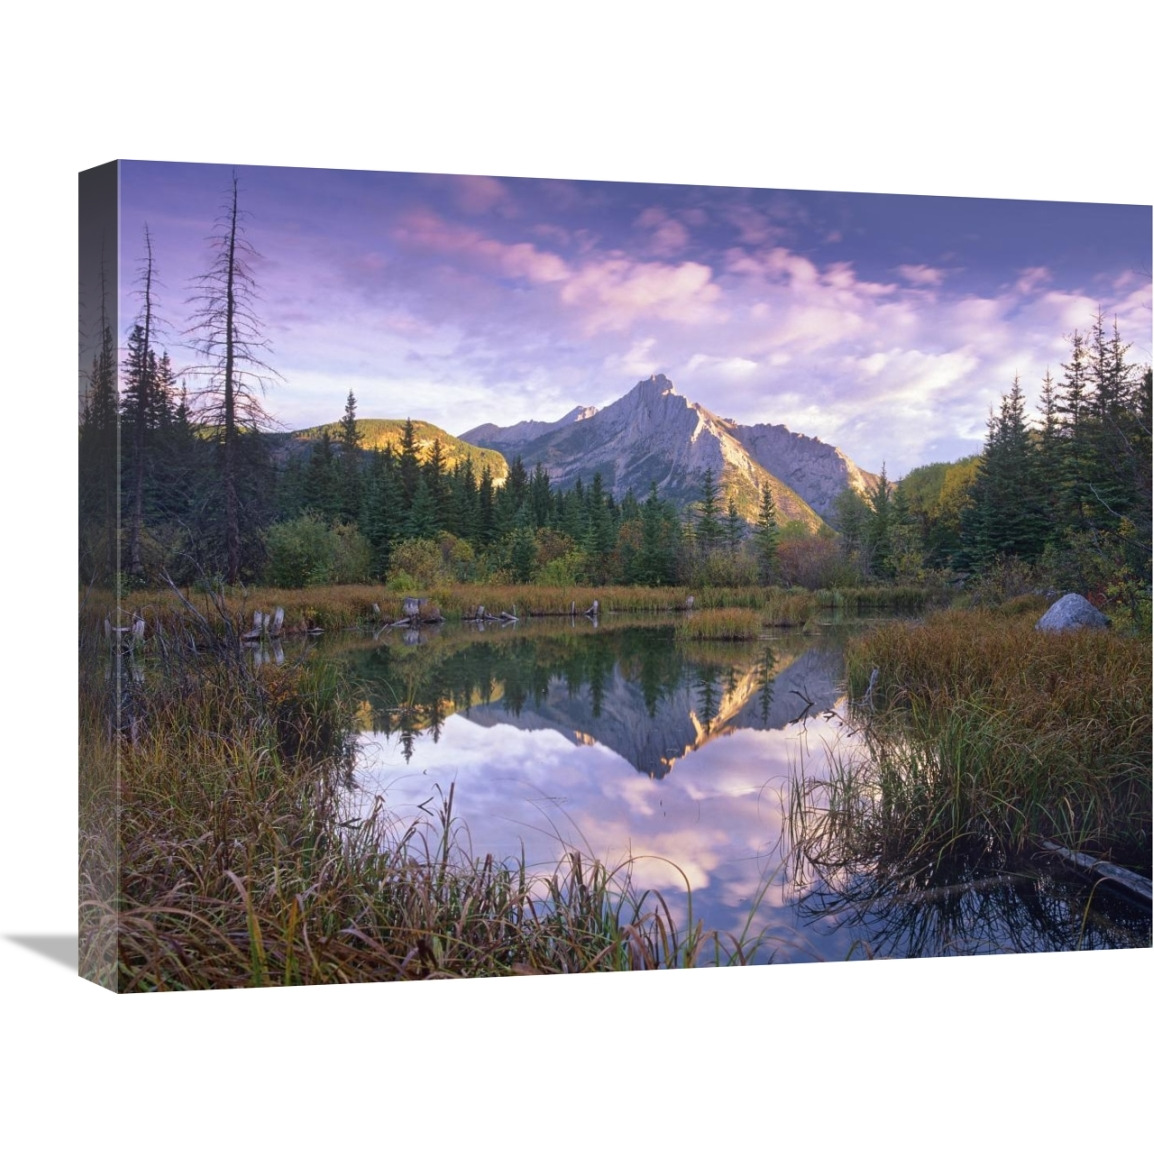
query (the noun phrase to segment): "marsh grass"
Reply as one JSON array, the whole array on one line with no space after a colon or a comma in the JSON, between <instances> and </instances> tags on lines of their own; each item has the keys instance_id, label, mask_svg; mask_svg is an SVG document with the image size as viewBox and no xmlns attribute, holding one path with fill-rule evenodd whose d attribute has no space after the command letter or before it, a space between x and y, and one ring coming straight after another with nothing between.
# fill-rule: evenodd
<instances>
[{"instance_id":1,"label":"marsh grass","mask_svg":"<svg viewBox=\"0 0 1154 1154\"><path fill-rule=\"evenodd\" d=\"M680 618L674 626L674 639L679 642L743 641L756 639L760 635L762 614L752 609L699 609Z\"/></svg>"},{"instance_id":2,"label":"marsh grass","mask_svg":"<svg viewBox=\"0 0 1154 1154\"><path fill-rule=\"evenodd\" d=\"M847 671L852 694L862 697L872 668L877 668L876 713L856 712L863 742L856 752L832 751L828 775L798 779L790 825L812 859L846 867L872 860L887 866L965 857L990 863L1023 860L1049 837L1069 848L1100 854L1149 872L1151 827L1151 654L1149 640L1088 631L1058 635L1035 632L1033 612L945 611L920 624L890 623L852 640L847 647Z\"/></svg>"},{"instance_id":3,"label":"marsh grass","mask_svg":"<svg viewBox=\"0 0 1154 1154\"><path fill-rule=\"evenodd\" d=\"M81 837L81 973L123 992L657 968L747 962L765 945L749 930L742 938L678 923L661 893L634 889L629 861L614 869L559 842L559 862L553 871L531 871L523 860L474 859L466 831L453 816L453 790L418 820L402 824L379 800L367 813L350 813L351 749L355 696L330 664L310 654L288 662L259 664L206 616L181 623L166 617L131 655L121 712L110 711L107 684L99 675L82 682ZM108 718L128 713L137 724L119 729ZM97 671L100 646L91 646Z\"/></svg>"}]
</instances>

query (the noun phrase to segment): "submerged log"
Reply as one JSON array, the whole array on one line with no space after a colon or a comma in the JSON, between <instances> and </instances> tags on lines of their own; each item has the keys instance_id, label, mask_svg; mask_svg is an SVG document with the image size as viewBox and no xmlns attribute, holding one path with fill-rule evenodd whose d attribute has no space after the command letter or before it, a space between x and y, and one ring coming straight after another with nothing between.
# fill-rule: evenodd
<instances>
[{"instance_id":1,"label":"submerged log","mask_svg":"<svg viewBox=\"0 0 1154 1154\"><path fill-rule=\"evenodd\" d=\"M1092 856L1072 851L1054 842L1046 840L1042 844L1044 849L1081 868L1120 885L1149 901L1154 900L1151 881L1131 871L1097 859Z\"/></svg>"}]
</instances>

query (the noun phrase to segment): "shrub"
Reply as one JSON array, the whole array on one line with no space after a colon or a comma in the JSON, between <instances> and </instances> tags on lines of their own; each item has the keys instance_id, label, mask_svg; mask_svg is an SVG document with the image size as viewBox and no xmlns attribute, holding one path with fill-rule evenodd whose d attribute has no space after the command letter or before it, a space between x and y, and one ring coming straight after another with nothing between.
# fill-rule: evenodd
<instances>
[{"instance_id":1,"label":"shrub","mask_svg":"<svg viewBox=\"0 0 1154 1154\"><path fill-rule=\"evenodd\" d=\"M315 514L306 514L293 520L274 524L265 534L265 545L268 557L264 573L265 582L278 587L291 588L330 584L349 584L367 581L371 562L371 550L368 543L355 527L348 525L330 526Z\"/></svg>"},{"instance_id":2,"label":"shrub","mask_svg":"<svg viewBox=\"0 0 1154 1154\"><path fill-rule=\"evenodd\" d=\"M417 589L451 583L452 577L439 543L428 539L410 539L401 542L393 549L388 576L389 587L399 592L411 592Z\"/></svg>"}]
</instances>

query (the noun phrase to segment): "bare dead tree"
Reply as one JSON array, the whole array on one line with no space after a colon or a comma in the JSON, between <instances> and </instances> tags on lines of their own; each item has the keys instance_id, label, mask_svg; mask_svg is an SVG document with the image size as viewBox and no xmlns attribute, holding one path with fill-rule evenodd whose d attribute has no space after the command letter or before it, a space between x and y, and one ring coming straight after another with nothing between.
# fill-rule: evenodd
<instances>
[{"instance_id":1,"label":"bare dead tree","mask_svg":"<svg viewBox=\"0 0 1154 1154\"><path fill-rule=\"evenodd\" d=\"M253 309L258 294L249 262L259 257L244 235L243 214L239 208L239 181L234 170L229 199L216 223L216 232L208 239L215 253L210 270L195 280L198 290L191 302L195 307L190 330L194 347L204 360L192 370L206 379L198 397L200 417L216 431L223 496L222 509L226 562L226 578L230 583L238 581L241 565L241 505L238 481L238 446L241 436L269 427L273 422L260 401L270 380L278 375L260 357L270 349Z\"/></svg>"}]
</instances>

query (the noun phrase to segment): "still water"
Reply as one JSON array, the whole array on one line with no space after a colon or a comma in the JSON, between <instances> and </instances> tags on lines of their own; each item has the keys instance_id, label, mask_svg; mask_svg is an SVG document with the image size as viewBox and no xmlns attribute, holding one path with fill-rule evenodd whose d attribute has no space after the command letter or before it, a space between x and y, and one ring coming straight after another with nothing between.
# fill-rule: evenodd
<instances>
[{"instance_id":1,"label":"still water","mask_svg":"<svg viewBox=\"0 0 1154 1154\"><path fill-rule=\"evenodd\" d=\"M408 635L391 630L342 648L363 694L352 808L366 813L378 796L401 821L426 820L454 787L453 810L465 851L474 857L521 858L533 872L547 872L572 848L614 866L627 862L634 889L657 888L683 927L691 921L747 941L758 938L757 960L792 961L1149 946L1150 912L1102 894L1087 908L1087 891L1078 879L1001 873L913 891L863 872L850 875L817 869L791 851L789 789L798 774L821 775L831 750L847 750L856 740L844 688L843 645L851 626L769 633L753 644L675 642L673 626L650 617L635 622L535 621L487 630L455 625Z\"/></svg>"}]
</instances>

